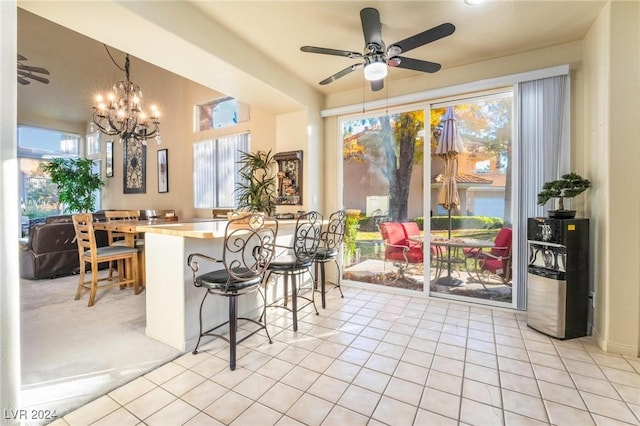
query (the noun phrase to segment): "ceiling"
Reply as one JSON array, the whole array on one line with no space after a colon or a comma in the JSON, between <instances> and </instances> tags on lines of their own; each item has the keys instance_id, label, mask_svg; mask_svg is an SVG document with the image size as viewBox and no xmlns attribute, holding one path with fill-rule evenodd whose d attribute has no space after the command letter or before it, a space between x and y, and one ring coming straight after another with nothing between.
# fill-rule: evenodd
<instances>
[{"instance_id":1,"label":"ceiling","mask_svg":"<svg viewBox=\"0 0 640 426\"><path fill-rule=\"evenodd\" d=\"M606 1L489 1L479 5L470 5L462 0L436 1L390 1L372 2L350 1L199 1L189 1L192 6L256 48L271 60L324 94L361 88L363 84L362 70L358 70L328 85L320 86L318 82L359 60L342 57L301 52L299 47L306 45L362 52L364 43L359 13L363 7L374 7L380 11L383 41L389 45L445 22L453 23L457 30L450 36L407 52L404 56L441 63L443 70L468 64L583 39ZM29 58L25 64L49 68L51 84L45 86L36 82L18 88L19 109L36 114L66 115L66 120L85 121L91 94L78 94L78 99L68 98L81 84L94 88L122 77L122 73L106 62L102 44L19 9L18 18L18 52ZM387 83L422 74L417 71L392 68L387 78ZM60 111L60 99L65 99L66 112ZM55 99L49 105L45 99Z\"/></svg>"}]
</instances>

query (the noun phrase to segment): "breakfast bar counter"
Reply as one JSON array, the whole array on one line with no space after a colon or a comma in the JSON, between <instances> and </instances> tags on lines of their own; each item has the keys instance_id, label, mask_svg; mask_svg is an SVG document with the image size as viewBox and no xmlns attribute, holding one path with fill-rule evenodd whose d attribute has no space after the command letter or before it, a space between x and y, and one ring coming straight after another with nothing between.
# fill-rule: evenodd
<instances>
[{"instance_id":1,"label":"breakfast bar counter","mask_svg":"<svg viewBox=\"0 0 640 426\"><path fill-rule=\"evenodd\" d=\"M210 221L177 222L138 226L136 231L145 233L146 281L146 335L185 352L192 350L195 346L199 333L199 307L205 290L194 287L192 272L187 263L188 256L192 253L199 252L217 258L221 256L225 230L227 220L208 220ZM205 303L213 305L204 310L209 314L203 320L203 327L208 328L224 321L227 315L227 307L225 298L207 298ZM279 221L278 244L287 244L291 239L295 229L295 220ZM241 315L256 311L260 305L258 293L250 296L239 299L238 313ZM203 265L200 273L208 272L206 268L214 269L214 264Z\"/></svg>"}]
</instances>

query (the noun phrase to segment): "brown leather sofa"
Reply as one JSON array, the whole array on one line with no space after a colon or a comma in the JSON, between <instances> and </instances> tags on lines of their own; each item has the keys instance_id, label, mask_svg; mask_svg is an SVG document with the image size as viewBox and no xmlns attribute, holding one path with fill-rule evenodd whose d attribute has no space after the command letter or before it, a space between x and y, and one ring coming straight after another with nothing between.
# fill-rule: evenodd
<instances>
[{"instance_id":1,"label":"brown leather sofa","mask_svg":"<svg viewBox=\"0 0 640 426\"><path fill-rule=\"evenodd\" d=\"M78 249L75 237L75 232L71 215L62 215L45 218L44 223L32 225L26 243L22 245L20 253L20 274L21 278L35 280L79 273L79 262ZM107 231L96 231L96 236L98 247L108 246ZM94 221L105 221L104 213L94 213Z\"/></svg>"}]
</instances>

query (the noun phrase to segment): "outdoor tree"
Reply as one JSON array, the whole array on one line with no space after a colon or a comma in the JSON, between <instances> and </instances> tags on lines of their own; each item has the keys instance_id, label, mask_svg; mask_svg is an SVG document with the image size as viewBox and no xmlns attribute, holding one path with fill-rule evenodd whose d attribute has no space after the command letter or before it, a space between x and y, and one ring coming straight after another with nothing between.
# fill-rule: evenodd
<instances>
[{"instance_id":1,"label":"outdoor tree","mask_svg":"<svg viewBox=\"0 0 640 426\"><path fill-rule=\"evenodd\" d=\"M424 110L406 112L372 117L351 121L343 132L343 157L346 162L367 162L371 170L378 170L386 181L389 195L389 215L393 221L403 221L407 219L411 178L414 165L423 163L425 138L421 134L425 124ZM509 161L511 148L511 98L501 98L465 104L457 104L455 108L459 131L465 142L472 142L464 146L479 155L493 157L497 168L507 174L505 193L505 213L509 215L511 199L511 161ZM433 154L438 144L445 108L431 109L429 120L429 152ZM438 169L437 163L432 163L434 171ZM442 160L431 157L436 162Z\"/></svg>"},{"instance_id":2,"label":"outdoor tree","mask_svg":"<svg viewBox=\"0 0 640 426\"><path fill-rule=\"evenodd\" d=\"M419 137L419 133L424 127L424 110L418 110L404 113L380 116L362 120L359 124L366 128L378 130L378 137L369 139L365 142L354 136L354 128L347 129L344 135L343 155L346 161L366 161L373 167L378 169L387 181L389 194L389 216L396 221L403 221L407 219L407 213L408 201L413 165L423 160L423 138Z\"/></svg>"}]
</instances>

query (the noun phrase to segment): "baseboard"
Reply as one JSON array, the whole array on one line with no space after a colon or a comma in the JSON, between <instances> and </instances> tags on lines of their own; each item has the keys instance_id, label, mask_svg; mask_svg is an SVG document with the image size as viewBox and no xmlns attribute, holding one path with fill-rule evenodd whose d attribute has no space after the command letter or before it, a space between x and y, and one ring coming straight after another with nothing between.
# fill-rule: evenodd
<instances>
[{"instance_id":1,"label":"baseboard","mask_svg":"<svg viewBox=\"0 0 640 426\"><path fill-rule=\"evenodd\" d=\"M609 341L603 337L595 327L592 330L592 335L595 341L600 348L604 351L610 353L623 355L633 357L640 357L640 348L630 345L617 343Z\"/></svg>"}]
</instances>

